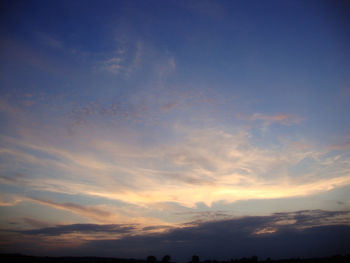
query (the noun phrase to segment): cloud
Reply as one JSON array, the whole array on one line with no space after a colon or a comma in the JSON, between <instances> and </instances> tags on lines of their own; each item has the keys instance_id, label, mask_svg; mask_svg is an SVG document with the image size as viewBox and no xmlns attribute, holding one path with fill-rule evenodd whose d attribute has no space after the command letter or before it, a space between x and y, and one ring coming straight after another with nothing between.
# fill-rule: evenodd
<instances>
[{"instance_id":1,"label":"cloud","mask_svg":"<svg viewBox=\"0 0 350 263\"><path fill-rule=\"evenodd\" d=\"M77 233L91 234L94 233L102 233L106 232L108 233L127 234L132 232L136 229L132 225L126 226L128 225L108 224L110 225L87 224L72 224L70 225L60 225L56 226L30 230L23 230L17 232L27 235L42 235L55 236L64 234Z\"/></svg>"},{"instance_id":2,"label":"cloud","mask_svg":"<svg viewBox=\"0 0 350 263\"><path fill-rule=\"evenodd\" d=\"M15 173L11 174L11 176L0 176L0 181L2 181L2 180L6 182L12 183L16 183L21 181L21 180L25 178L25 176L23 174L19 173Z\"/></svg>"},{"instance_id":3,"label":"cloud","mask_svg":"<svg viewBox=\"0 0 350 263\"><path fill-rule=\"evenodd\" d=\"M94 219L101 222L105 222L110 220L110 219L113 215L112 213L104 209L98 207L90 206L85 206L73 203L68 203L70 202L63 203L55 202L50 200L46 200L33 198L28 198L28 200L34 201L34 202L52 207L58 209L66 210L79 215L85 216L85 217Z\"/></svg>"},{"instance_id":4,"label":"cloud","mask_svg":"<svg viewBox=\"0 0 350 263\"><path fill-rule=\"evenodd\" d=\"M4 206L4 207L8 206L12 206L16 205L20 203L25 199L21 197L16 195L10 194L1 193L0 196L0 207Z\"/></svg>"},{"instance_id":5,"label":"cloud","mask_svg":"<svg viewBox=\"0 0 350 263\"><path fill-rule=\"evenodd\" d=\"M177 261L187 261L194 254L198 254L201 260L210 259L227 260L231 258L248 257L256 255L260 258L270 257L275 258L329 256L335 254L350 253L350 230L349 211L341 211L305 210L295 212L274 214L267 216L253 216L201 223L195 225L173 229L162 233L154 234L143 234L123 237L119 239L106 239L92 240L82 243L73 249L61 248L58 244L51 254L92 255L143 258L151 254L159 257L165 254L170 254ZM52 228L46 228L25 232L29 235L38 235L42 234L53 235L59 235L76 231L116 232L120 230L127 233L132 230L123 226L82 224L78 225L59 226ZM332 221L338 216L343 217L343 222ZM46 246L44 245L41 251L35 251L40 255ZM32 247L33 243L28 245ZM54 242L53 238L50 242Z\"/></svg>"},{"instance_id":6,"label":"cloud","mask_svg":"<svg viewBox=\"0 0 350 263\"><path fill-rule=\"evenodd\" d=\"M109 72L113 74L118 74L123 70L125 69L122 63L125 60L121 57L113 57L101 62L103 69L104 69Z\"/></svg>"},{"instance_id":7,"label":"cloud","mask_svg":"<svg viewBox=\"0 0 350 263\"><path fill-rule=\"evenodd\" d=\"M296 228L301 229L318 226L335 225L350 225L350 211L336 211L314 210L302 210L300 211L284 213L274 213L271 217L273 223L283 228L286 225L292 225Z\"/></svg>"},{"instance_id":8,"label":"cloud","mask_svg":"<svg viewBox=\"0 0 350 263\"><path fill-rule=\"evenodd\" d=\"M228 203L240 200L281 198L312 195L350 184L347 157L341 154L336 158L323 149L315 147L295 147L296 141L279 141L272 147L256 144L254 135L249 128L239 126L232 128L214 125L210 128L207 124L200 128L185 123L171 120L165 126L147 127L140 133L133 127L146 123L119 125L128 118L132 119L152 117L154 112L161 117L173 117L180 113L184 106L201 104L207 94L166 89L158 94L154 91L147 95L148 90L139 92L134 99L130 98L120 105L117 101L103 104L93 103L82 104L73 114L93 121L87 126L77 130L76 134L66 137L59 133L59 125L46 129L38 122L29 128L25 127L18 137L3 136L0 154L6 160L3 165L4 175L0 178L3 184L20 186L32 190L105 198L141 207L153 207L160 202L164 203L171 202L190 208L196 207L197 202L202 202L208 206L220 201ZM280 122L288 122L292 115L257 115L250 118L257 121ZM13 179L14 169L30 171L27 177ZM308 169L293 169L302 165L308 161ZM113 118L122 120L109 126L110 122Z\"/></svg>"},{"instance_id":9,"label":"cloud","mask_svg":"<svg viewBox=\"0 0 350 263\"><path fill-rule=\"evenodd\" d=\"M150 215L146 207L140 207L136 205L131 205L127 202L123 203L119 201L115 203L107 205L97 205L93 206L85 205L69 202L58 202L41 198L25 197L21 197L21 201L28 201L36 203L36 204L45 205L55 209L64 210L79 216L87 218L90 222L114 224L134 225L137 226L138 231L143 232L143 228L158 225L166 226L170 228L174 226L174 223L164 221L162 218L158 218ZM149 229L148 232L160 232L166 229L164 227L156 229ZM88 192L81 192L90 197L97 197L99 196ZM31 221L26 220L26 223L31 224ZM78 194L77 190L74 194ZM73 218L72 220L77 220Z\"/></svg>"},{"instance_id":10,"label":"cloud","mask_svg":"<svg viewBox=\"0 0 350 263\"><path fill-rule=\"evenodd\" d=\"M171 227L168 225L158 225L156 226L151 226L145 227L141 230L149 231L156 230L168 230L172 228L173 227Z\"/></svg>"},{"instance_id":11,"label":"cloud","mask_svg":"<svg viewBox=\"0 0 350 263\"><path fill-rule=\"evenodd\" d=\"M100 238L102 237L119 238L123 236L130 235L138 235L148 233L157 233L172 229L173 227L166 225L156 225L143 227L137 224L73 224L50 226L42 227L43 222L37 222L37 220L27 219L25 220L30 222L28 223L34 224L40 227L36 229L16 230L5 230L9 232L13 231L20 234L27 235L38 236L36 235L45 236L51 236L72 235L70 234L79 235L88 235L92 240L94 236Z\"/></svg>"},{"instance_id":12,"label":"cloud","mask_svg":"<svg viewBox=\"0 0 350 263\"><path fill-rule=\"evenodd\" d=\"M74 126L81 125L85 125L90 122L96 118L110 118L121 123L126 123L124 122L130 120L132 121L144 117L147 112L148 108L143 105L135 105L123 102L116 101L109 104L105 105L93 102L83 105L76 105L71 111L68 115L69 120L71 121Z\"/></svg>"},{"instance_id":13,"label":"cloud","mask_svg":"<svg viewBox=\"0 0 350 263\"><path fill-rule=\"evenodd\" d=\"M116 75L123 75L124 77L128 77L139 67L142 60L143 50L143 45L141 41L132 42L130 41L124 41L118 40L116 44L118 46L111 55L107 56L107 58L99 62L96 67L98 69Z\"/></svg>"},{"instance_id":14,"label":"cloud","mask_svg":"<svg viewBox=\"0 0 350 263\"><path fill-rule=\"evenodd\" d=\"M129 127L136 123L148 126L160 126L163 128L171 124L171 121L175 119L180 120L184 114L188 115L191 111L195 116L202 111L208 110L208 106L218 105L222 105L226 103L225 99L211 91L200 92L195 90L186 90L157 87L148 87L137 92L128 98L124 99L112 98L108 100L108 104L100 101L92 101L85 103L77 103L72 107L67 107L71 110L67 114L67 120L73 128L81 126L100 125L101 123L108 124L112 123L119 126ZM169 62L160 63L157 67L156 71L160 79L166 78L174 69L172 65L173 61L169 58Z\"/></svg>"},{"instance_id":15,"label":"cloud","mask_svg":"<svg viewBox=\"0 0 350 263\"><path fill-rule=\"evenodd\" d=\"M220 211L222 210L216 211L211 211L209 210L205 211L189 211L176 213L183 216L190 216L190 218L194 221L186 222L185 225L197 225L200 223L210 221L216 221L223 220L229 218L233 217L232 216L228 211Z\"/></svg>"},{"instance_id":16,"label":"cloud","mask_svg":"<svg viewBox=\"0 0 350 263\"><path fill-rule=\"evenodd\" d=\"M239 118L250 121L260 121L264 123L264 125L268 126L274 123L278 123L282 125L286 125L288 126L290 125L299 123L302 119L294 116L290 114L285 114L267 115L259 113L254 113L253 115L249 116L238 115Z\"/></svg>"},{"instance_id":17,"label":"cloud","mask_svg":"<svg viewBox=\"0 0 350 263\"><path fill-rule=\"evenodd\" d=\"M252 120L257 120L270 121L274 122L274 121L278 122L282 122L283 123L287 120L291 118L291 116L287 114L271 115L266 115L255 113L257 114L253 114L251 117Z\"/></svg>"},{"instance_id":18,"label":"cloud","mask_svg":"<svg viewBox=\"0 0 350 263\"><path fill-rule=\"evenodd\" d=\"M135 256L144 257L148 254L156 254L169 253L175 256L177 260L188 260L193 253L198 253L201 259L207 259L211 258L220 259L227 259L246 256L257 255L260 257L303 257L320 255L320 247L324 248L323 255L329 255L340 252L344 253L349 251L349 245L348 244L350 231L349 220L347 225L325 225L319 226L317 222L313 225L304 226L302 220L298 221L301 215L307 214L309 220L322 218L324 220L334 217L334 212L320 211L304 211L297 213L296 223L283 225L275 223L281 221L282 217L288 219L293 218L293 214L288 213L268 216L252 217L246 217L221 221L203 223L196 226L175 229L169 232L150 236L143 236L127 237L123 239L114 241L94 241L85 245L83 249L95 249L95 253L108 253L108 251L103 249L111 246L119 248L114 253L127 255L127 247L132 246L136 247ZM340 212L345 213L349 216L349 212Z\"/></svg>"},{"instance_id":19,"label":"cloud","mask_svg":"<svg viewBox=\"0 0 350 263\"><path fill-rule=\"evenodd\" d=\"M350 149L350 132L339 138L340 143L337 143L329 145L328 148L331 150L339 150L344 151Z\"/></svg>"},{"instance_id":20,"label":"cloud","mask_svg":"<svg viewBox=\"0 0 350 263\"><path fill-rule=\"evenodd\" d=\"M6 180L5 184L17 184L36 190L93 196L119 201L143 207L150 207L159 202L175 202L187 207L195 207L197 202L202 202L209 206L218 201L233 202L240 200L283 198L312 195L350 184L350 176L346 172L346 165L342 158L334 158L326 152L321 152L314 149L295 147L293 143L284 142L283 147L275 149L265 149L251 143L249 131L242 129L232 132L215 129L195 129L184 126L176 126L173 131L178 139L170 143L149 147L135 143L136 139L123 138L119 136L105 137L107 136L92 137L85 135L85 140L89 141L89 145L79 145L72 151L69 146L63 149L52 144L22 142L18 140L13 140L13 145L3 149L3 153L9 154L25 167L33 164L42 175L47 174L48 167L54 167L61 176L59 180L45 176L38 178L23 178L16 183ZM291 169L308 158L313 160L305 174ZM96 182L96 174L100 176Z\"/></svg>"}]
</instances>

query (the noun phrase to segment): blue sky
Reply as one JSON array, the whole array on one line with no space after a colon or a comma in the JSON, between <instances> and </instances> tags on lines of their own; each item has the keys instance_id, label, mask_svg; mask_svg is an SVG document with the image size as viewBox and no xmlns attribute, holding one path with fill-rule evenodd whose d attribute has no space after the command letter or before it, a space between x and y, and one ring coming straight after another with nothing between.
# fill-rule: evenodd
<instances>
[{"instance_id":1,"label":"blue sky","mask_svg":"<svg viewBox=\"0 0 350 263\"><path fill-rule=\"evenodd\" d=\"M191 236L194 230L229 225L244 219L247 225L254 218L262 218L267 225L254 222L249 225L250 234L274 241L280 233L286 239L276 218L278 212L287 218L282 225L294 230L304 229L311 241L315 232L328 233L330 226L339 225L336 230L349 227L350 191L350 73L349 4L345 1L105 1L5 1L1 2L0 47L0 199L1 251L52 254L84 254L84 249L99 255L109 255L98 242L109 240L135 242L135 255L142 257L150 253L165 253L169 247L160 246L158 251L142 250L141 245L155 235L161 240L181 234L183 238ZM330 253L340 253L350 248L341 244L341 236L334 235L337 245ZM129 256L126 248L121 247L112 256ZM194 253L187 249L179 252L178 261ZM297 221L301 212L310 215L308 223ZM207 243L194 252L205 254ZM37 236L37 241L27 246L33 235Z\"/></svg>"}]
</instances>

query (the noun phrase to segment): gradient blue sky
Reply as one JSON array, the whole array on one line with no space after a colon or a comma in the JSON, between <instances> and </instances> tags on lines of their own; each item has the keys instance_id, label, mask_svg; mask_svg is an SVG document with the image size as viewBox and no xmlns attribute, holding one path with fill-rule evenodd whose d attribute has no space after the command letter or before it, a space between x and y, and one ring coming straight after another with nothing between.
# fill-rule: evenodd
<instances>
[{"instance_id":1,"label":"gradient blue sky","mask_svg":"<svg viewBox=\"0 0 350 263\"><path fill-rule=\"evenodd\" d=\"M350 39L349 1L99 1L1 1L0 21L0 207L1 251L34 253L59 254L67 247L80 251L102 240L137 240L134 253L141 257L153 252L142 250L140 244L151 235L169 236L180 231L199 229L230 220L257 218L271 219L270 226L255 224L250 225L253 235L275 235L281 225L304 229L333 225L350 225ZM90 250L99 255L128 256L127 249L110 254L102 252L100 244ZM296 217L299 213L312 213L309 224L300 223ZM283 223L275 219L276 213L283 213ZM189 249L181 254L184 258L192 253ZM208 251L204 245L196 253ZM319 213L326 219L319 222Z\"/></svg>"}]
</instances>

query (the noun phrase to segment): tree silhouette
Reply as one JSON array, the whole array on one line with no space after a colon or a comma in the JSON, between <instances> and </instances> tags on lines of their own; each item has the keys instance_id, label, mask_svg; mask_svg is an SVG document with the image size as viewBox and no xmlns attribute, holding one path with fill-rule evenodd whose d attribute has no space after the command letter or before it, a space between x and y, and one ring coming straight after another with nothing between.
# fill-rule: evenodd
<instances>
[{"instance_id":1,"label":"tree silhouette","mask_svg":"<svg viewBox=\"0 0 350 263\"><path fill-rule=\"evenodd\" d=\"M252 256L251 258L251 262L257 263L258 261L258 257L256 256Z\"/></svg>"},{"instance_id":2,"label":"tree silhouette","mask_svg":"<svg viewBox=\"0 0 350 263\"><path fill-rule=\"evenodd\" d=\"M199 261L199 256L195 255L193 255L192 258L192 263L198 263Z\"/></svg>"},{"instance_id":3,"label":"tree silhouette","mask_svg":"<svg viewBox=\"0 0 350 263\"><path fill-rule=\"evenodd\" d=\"M150 263L155 263L157 260L155 256L151 255L147 257L147 262Z\"/></svg>"},{"instance_id":4,"label":"tree silhouette","mask_svg":"<svg viewBox=\"0 0 350 263\"><path fill-rule=\"evenodd\" d=\"M162 259L162 263L169 263L171 259L170 255L165 255Z\"/></svg>"}]
</instances>

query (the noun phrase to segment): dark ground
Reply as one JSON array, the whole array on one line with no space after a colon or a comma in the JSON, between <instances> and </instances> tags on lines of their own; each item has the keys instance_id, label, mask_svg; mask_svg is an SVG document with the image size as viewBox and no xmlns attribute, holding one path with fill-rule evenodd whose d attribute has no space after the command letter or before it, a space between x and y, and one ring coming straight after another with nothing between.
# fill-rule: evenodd
<instances>
[{"instance_id":1,"label":"dark ground","mask_svg":"<svg viewBox=\"0 0 350 263\"><path fill-rule=\"evenodd\" d=\"M0 254L0 262L8 262L12 263L17 262L29 263L33 262L46 263L165 263L161 261L150 262L146 260L128 259L111 258L95 257L43 257L29 256L18 254ZM256 257L236 259L233 259L225 261L207 260L195 262L191 261L186 263L254 263L258 262L265 263L318 263L350 263L350 255L333 255L335 256L320 258L308 258L302 259L298 258L284 259L280 259L276 260L268 258L266 259L260 260ZM172 261L167 263L173 263Z\"/></svg>"}]
</instances>

